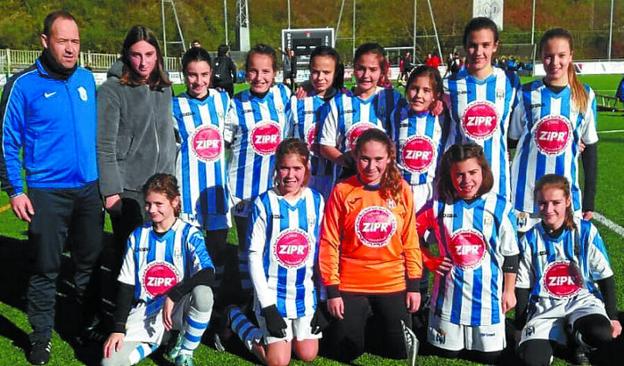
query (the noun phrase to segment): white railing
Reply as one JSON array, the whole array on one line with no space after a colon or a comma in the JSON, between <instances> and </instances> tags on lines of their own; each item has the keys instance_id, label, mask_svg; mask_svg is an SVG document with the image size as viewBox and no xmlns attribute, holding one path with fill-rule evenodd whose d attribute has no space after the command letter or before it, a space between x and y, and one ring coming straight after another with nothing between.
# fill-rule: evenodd
<instances>
[{"instance_id":1,"label":"white railing","mask_svg":"<svg viewBox=\"0 0 624 366\"><path fill-rule=\"evenodd\" d=\"M41 50L26 50L0 49L0 74L11 74L16 71L32 65L41 54ZM95 53L88 51L81 53L79 59L80 66L87 66L96 71L107 71L113 63L119 58L120 54L113 54ZM181 66L180 57L167 57L164 61L166 71L179 71Z\"/></svg>"}]
</instances>

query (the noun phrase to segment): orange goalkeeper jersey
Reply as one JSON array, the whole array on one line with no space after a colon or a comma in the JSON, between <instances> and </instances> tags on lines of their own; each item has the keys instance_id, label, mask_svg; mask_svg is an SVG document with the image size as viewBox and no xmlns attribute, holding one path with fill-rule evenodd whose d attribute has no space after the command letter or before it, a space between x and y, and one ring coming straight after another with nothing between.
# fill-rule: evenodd
<instances>
[{"instance_id":1,"label":"orange goalkeeper jersey","mask_svg":"<svg viewBox=\"0 0 624 366\"><path fill-rule=\"evenodd\" d=\"M365 293L391 293L405 290L418 291L418 280L422 273L421 255L416 228L415 215L411 190L406 182L401 181L402 189L400 202L396 202L392 199L382 199L379 191L365 186L354 176L336 185L326 205L320 240L319 263L322 279L330 298L337 296L337 290L348 292Z\"/></svg>"}]
</instances>

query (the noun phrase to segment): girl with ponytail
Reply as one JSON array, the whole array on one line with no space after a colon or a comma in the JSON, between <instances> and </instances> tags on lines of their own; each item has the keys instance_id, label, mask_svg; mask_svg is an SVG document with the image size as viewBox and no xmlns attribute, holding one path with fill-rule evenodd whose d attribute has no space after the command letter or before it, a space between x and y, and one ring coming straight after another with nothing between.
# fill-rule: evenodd
<instances>
[{"instance_id":1,"label":"girl with ponytail","mask_svg":"<svg viewBox=\"0 0 624 366\"><path fill-rule=\"evenodd\" d=\"M533 194L535 183L546 174L555 174L563 176L570 182L571 188L572 208L576 216L591 220L594 206L597 160L596 104L593 90L587 85L582 84L577 77L573 60L573 38L567 30L560 28L554 28L545 32L540 42L541 57L546 75L542 80L537 80L524 85L520 94L518 106L514 111L509 132L510 139L516 141L518 145L512 167L512 201L517 212L519 231L524 232L539 220ZM582 157L585 180L583 195L578 180L578 156Z\"/></svg>"}]
</instances>

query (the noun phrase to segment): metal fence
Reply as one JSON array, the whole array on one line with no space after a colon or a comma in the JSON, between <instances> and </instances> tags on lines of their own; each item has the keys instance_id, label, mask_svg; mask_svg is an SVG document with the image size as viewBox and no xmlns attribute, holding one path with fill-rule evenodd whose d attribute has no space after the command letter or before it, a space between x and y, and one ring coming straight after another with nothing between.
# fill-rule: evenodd
<instances>
[{"instance_id":1,"label":"metal fence","mask_svg":"<svg viewBox=\"0 0 624 366\"><path fill-rule=\"evenodd\" d=\"M33 64L41 54L41 50L26 50L0 49L0 73L4 73L11 74L18 70L23 69ZM87 67L95 71L106 71L121 56L118 54L93 53L88 51L81 53L78 62L80 66ZM166 57L164 60L164 66L167 71L179 71L181 66L180 57Z\"/></svg>"}]
</instances>

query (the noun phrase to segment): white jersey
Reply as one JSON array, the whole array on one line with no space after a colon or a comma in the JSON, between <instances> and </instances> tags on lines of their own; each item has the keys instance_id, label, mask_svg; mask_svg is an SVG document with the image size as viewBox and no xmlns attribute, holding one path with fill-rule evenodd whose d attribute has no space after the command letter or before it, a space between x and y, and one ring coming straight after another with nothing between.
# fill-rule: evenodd
<instances>
[{"instance_id":1,"label":"white jersey","mask_svg":"<svg viewBox=\"0 0 624 366\"><path fill-rule=\"evenodd\" d=\"M138 303L131 313L139 307L145 313L141 315L146 319L161 311L166 293L177 284L204 269L214 267L206 248L203 235L200 230L178 218L173 226L163 236L155 233L151 224L146 224L134 230L128 239L126 252L118 279L122 283L134 286L134 300Z\"/></svg>"},{"instance_id":2,"label":"white jersey","mask_svg":"<svg viewBox=\"0 0 624 366\"><path fill-rule=\"evenodd\" d=\"M180 217L193 224L208 230L226 229L231 226L229 215L229 193L227 185L226 163L224 152L225 146L223 138L226 115L229 107L230 99L227 93L209 89L209 94L205 99L201 100L191 97L185 93L173 98L173 115L176 129L180 138L180 146L178 150L176 168L176 175L181 191L181 212Z\"/></svg>"},{"instance_id":3,"label":"white jersey","mask_svg":"<svg viewBox=\"0 0 624 366\"><path fill-rule=\"evenodd\" d=\"M554 238L547 234L541 222L532 227L520 240L521 256L516 284L517 288L530 289L529 318L578 295L585 295L589 292L598 298L603 299L595 282L613 276L605 245L595 226L591 222L580 219L573 219L577 229L573 230L565 229L558 237Z\"/></svg>"},{"instance_id":4,"label":"white jersey","mask_svg":"<svg viewBox=\"0 0 624 366\"><path fill-rule=\"evenodd\" d=\"M428 229L433 229L437 239L440 255L448 257L453 261L453 268L443 276L436 274L431 299L431 312L442 319L457 324L476 326L497 324L504 320L501 304L504 275L502 269L504 257L517 255L519 250L517 241L515 219L510 203L502 196L489 192L469 203L463 200L458 200L450 204L434 200L432 208L419 215L417 221L419 234Z\"/></svg>"},{"instance_id":5,"label":"white jersey","mask_svg":"<svg viewBox=\"0 0 624 366\"><path fill-rule=\"evenodd\" d=\"M251 201L273 186L273 175L276 149L280 142L291 134L290 123L290 90L282 84L275 84L263 98L256 97L248 90L241 92L234 96L227 118L224 139L231 147L232 154L229 166L229 179L230 191L235 201L246 200Z\"/></svg>"},{"instance_id":6,"label":"white jersey","mask_svg":"<svg viewBox=\"0 0 624 366\"><path fill-rule=\"evenodd\" d=\"M319 193L306 187L296 202L290 202L272 190L267 191L255 200L250 223L249 250L249 265L256 296L255 306L257 310L275 304L282 317L294 319L312 315L316 308L317 297L313 277L318 259L319 233L324 206L323 198Z\"/></svg>"},{"instance_id":7,"label":"white jersey","mask_svg":"<svg viewBox=\"0 0 624 366\"><path fill-rule=\"evenodd\" d=\"M573 210L580 212L582 203L580 187L578 181L580 146L581 142L587 145L596 143L598 139L596 128L596 102L593 90L586 86L589 97L586 113L580 113L571 100L571 90L569 86L557 93L548 88L541 79L524 85L520 94L518 107L514 111L509 131L509 138L519 140L512 166L512 201L516 210L532 213L537 213L534 196L535 183L545 174L555 174L566 177L570 183Z\"/></svg>"},{"instance_id":8,"label":"white jersey","mask_svg":"<svg viewBox=\"0 0 624 366\"><path fill-rule=\"evenodd\" d=\"M320 122L324 117L328 110L325 106L326 102L321 96L314 95L305 98L299 99L295 97L291 97L291 112L293 133L293 137L297 138L307 143L309 150L316 141ZM330 161L322 157L318 156L311 151L311 174L314 176L331 176L333 167Z\"/></svg>"},{"instance_id":9,"label":"white jersey","mask_svg":"<svg viewBox=\"0 0 624 366\"><path fill-rule=\"evenodd\" d=\"M409 105L405 104L402 108L397 109L393 114L392 127L392 138L396 142L398 163L404 178L412 186L432 183L435 177L436 170L444 151L447 133L444 115L434 116L428 112L418 113L412 112Z\"/></svg>"},{"instance_id":10,"label":"white jersey","mask_svg":"<svg viewBox=\"0 0 624 366\"><path fill-rule=\"evenodd\" d=\"M512 111L517 103L517 93L520 87L519 79L516 74L494 67L492 74L483 80L476 79L464 69L444 80L445 90L450 97L451 126L447 145L473 142L483 147L485 157L491 167L494 178L493 191L508 198L510 194L509 161L507 153L507 132Z\"/></svg>"}]
</instances>

